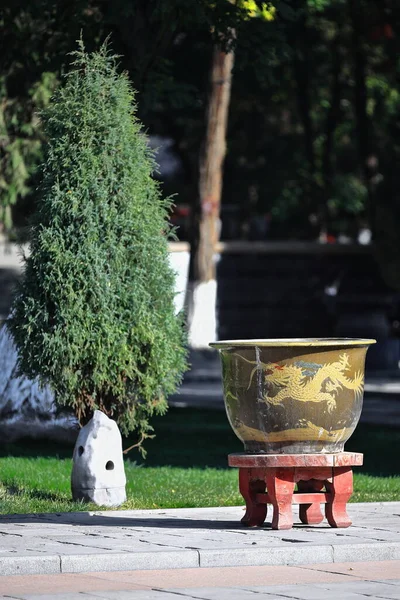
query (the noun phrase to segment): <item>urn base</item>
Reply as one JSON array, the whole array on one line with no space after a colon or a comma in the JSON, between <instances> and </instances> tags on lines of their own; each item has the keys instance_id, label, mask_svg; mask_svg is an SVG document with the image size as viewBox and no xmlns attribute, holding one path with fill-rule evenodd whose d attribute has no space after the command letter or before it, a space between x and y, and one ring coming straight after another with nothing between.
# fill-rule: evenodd
<instances>
[{"instance_id":1,"label":"urn base","mask_svg":"<svg viewBox=\"0 0 400 600\"><path fill-rule=\"evenodd\" d=\"M335 453L340 453L344 451L344 442L334 442L328 443L324 441L319 442L315 441L302 441L265 443L252 441L244 442L245 452L249 454L294 454Z\"/></svg>"}]
</instances>

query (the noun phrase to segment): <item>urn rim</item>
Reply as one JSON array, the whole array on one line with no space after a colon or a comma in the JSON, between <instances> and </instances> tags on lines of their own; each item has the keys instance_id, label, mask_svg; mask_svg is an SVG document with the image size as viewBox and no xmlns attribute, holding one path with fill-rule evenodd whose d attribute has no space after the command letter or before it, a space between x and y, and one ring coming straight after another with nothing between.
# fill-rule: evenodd
<instances>
[{"instance_id":1,"label":"urn rim","mask_svg":"<svg viewBox=\"0 0 400 600\"><path fill-rule=\"evenodd\" d=\"M337 338L298 338L252 339L222 340L210 343L209 346L216 349L226 349L230 347L330 347L343 346L347 347L368 346L376 343L376 339L352 338Z\"/></svg>"}]
</instances>

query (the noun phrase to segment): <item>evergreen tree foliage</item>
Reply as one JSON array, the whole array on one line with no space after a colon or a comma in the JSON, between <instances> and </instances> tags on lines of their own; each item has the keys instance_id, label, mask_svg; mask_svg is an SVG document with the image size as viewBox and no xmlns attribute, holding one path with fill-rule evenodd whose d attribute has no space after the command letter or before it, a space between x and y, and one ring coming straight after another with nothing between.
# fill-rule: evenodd
<instances>
[{"instance_id":1,"label":"evergreen tree foliage","mask_svg":"<svg viewBox=\"0 0 400 600\"><path fill-rule=\"evenodd\" d=\"M167 410L166 397L175 390L185 368L185 337L182 320L174 314L174 276L168 264L168 236L171 232L167 220L171 201L162 199L158 183L151 177L156 165L135 115L134 93L126 75L117 73L116 57L110 55L105 43L98 52L87 54L81 41L71 71L43 115L44 127L48 142L38 203L31 230L31 254L25 261L25 273L17 294L9 327L17 346L21 372L52 387L58 405L72 407L82 425L87 422L95 409L100 409L117 421L123 434L136 430L142 441L152 431L149 420L153 413L161 414Z\"/></svg>"}]
</instances>

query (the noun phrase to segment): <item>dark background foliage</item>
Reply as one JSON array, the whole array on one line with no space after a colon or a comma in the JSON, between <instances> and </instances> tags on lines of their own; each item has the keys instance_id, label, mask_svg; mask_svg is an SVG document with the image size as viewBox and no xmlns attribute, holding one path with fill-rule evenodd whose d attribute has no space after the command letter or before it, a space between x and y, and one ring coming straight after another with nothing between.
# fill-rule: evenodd
<instances>
[{"instance_id":1,"label":"dark background foliage","mask_svg":"<svg viewBox=\"0 0 400 600\"><path fill-rule=\"evenodd\" d=\"M33 0L29 2L4 0L0 12L1 42L0 109L0 199L3 227L21 226L34 205L37 167L42 158L43 133L36 111L46 105L65 68L65 55L72 49L82 29L88 50L95 48L108 35L138 93L139 115L157 145L166 141L176 167L173 172L165 171L161 160L161 174L166 192L177 192L176 201L185 215L197 195L199 150L203 136L212 45L235 27L237 35L223 190L223 238L316 239L322 233L336 239L341 234L355 240L359 231L369 224L379 233L383 222L396 218L393 198L398 185L394 172L399 152L399 90L400 4L394 0L276 0L273 21L247 17L242 5L224 0L113 0ZM187 238L187 221L181 218L180 238Z\"/></svg>"}]
</instances>

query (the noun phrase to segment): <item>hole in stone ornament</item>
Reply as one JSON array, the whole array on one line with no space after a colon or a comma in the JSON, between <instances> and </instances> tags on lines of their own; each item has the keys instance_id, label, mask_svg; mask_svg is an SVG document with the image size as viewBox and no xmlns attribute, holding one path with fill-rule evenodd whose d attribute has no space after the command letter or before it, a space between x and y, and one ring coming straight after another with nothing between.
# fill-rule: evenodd
<instances>
[{"instance_id":1,"label":"hole in stone ornament","mask_svg":"<svg viewBox=\"0 0 400 600\"><path fill-rule=\"evenodd\" d=\"M112 470L114 469L114 465L113 461L108 461L106 464L106 470Z\"/></svg>"},{"instance_id":2,"label":"hole in stone ornament","mask_svg":"<svg viewBox=\"0 0 400 600\"><path fill-rule=\"evenodd\" d=\"M84 448L83 446L79 446L78 449L78 455L81 456L82 456L82 455L84 452Z\"/></svg>"}]
</instances>

